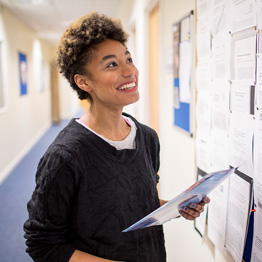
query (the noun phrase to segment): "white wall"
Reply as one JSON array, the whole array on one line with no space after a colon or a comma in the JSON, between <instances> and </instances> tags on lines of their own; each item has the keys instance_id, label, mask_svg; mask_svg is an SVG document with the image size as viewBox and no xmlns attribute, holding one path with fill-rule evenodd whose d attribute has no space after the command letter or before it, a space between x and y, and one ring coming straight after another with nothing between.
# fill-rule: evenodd
<instances>
[{"instance_id":1,"label":"white wall","mask_svg":"<svg viewBox=\"0 0 262 262\"><path fill-rule=\"evenodd\" d=\"M60 84L59 88L60 94L60 100L61 118L64 119L68 119L75 115L78 111L80 106L80 103L77 97L77 93L71 88L68 81L60 74Z\"/></svg>"},{"instance_id":2,"label":"white wall","mask_svg":"<svg viewBox=\"0 0 262 262\"><path fill-rule=\"evenodd\" d=\"M6 103L6 107L0 110L0 184L21 159L32 147L51 124L50 87L50 63L56 59L56 47L51 45L45 41L38 38L37 34L30 28L24 24L8 11L0 6L0 40L2 44L2 48L3 86L5 91ZM28 94L20 97L20 87L18 65L18 52L26 53L28 65ZM64 102L66 101L68 107L63 107L61 111L62 116L71 117L76 108L75 104L78 102L76 96L71 94L69 84L61 82L61 96ZM45 90L40 90L43 84ZM74 96L74 103L72 98Z\"/></svg>"},{"instance_id":3,"label":"white wall","mask_svg":"<svg viewBox=\"0 0 262 262\"><path fill-rule=\"evenodd\" d=\"M168 200L180 193L191 184L196 181L195 168L195 147L194 138L191 138L179 130L174 127L173 122L174 118L173 113L173 77L170 62L170 56L172 52L172 25L190 11L195 9L195 0L186 0L182 1L176 0L160 0L160 60L160 81L159 85L160 89L160 131L161 153L161 163L160 174L161 178L160 187L160 197ZM195 230L193 222L181 218L167 223L164 225L168 262L195 262L202 261L215 262L234 261L229 254L222 254L212 243L207 237L201 238ZM136 53L138 57L137 65L140 71L140 79L139 86L141 95L140 104L138 107L139 112L138 117L140 121L148 121L149 117L149 102L146 97L149 91L147 64L148 59L147 36L148 31L147 26L148 13L153 1L141 0L137 0L134 6L133 15L130 20L131 27L135 20L136 31Z\"/></svg>"}]
</instances>

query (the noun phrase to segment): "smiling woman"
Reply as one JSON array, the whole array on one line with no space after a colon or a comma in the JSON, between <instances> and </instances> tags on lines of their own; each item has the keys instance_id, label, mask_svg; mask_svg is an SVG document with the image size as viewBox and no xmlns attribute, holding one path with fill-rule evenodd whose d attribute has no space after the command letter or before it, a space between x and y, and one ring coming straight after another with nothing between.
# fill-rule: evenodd
<instances>
[{"instance_id":1,"label":"smiling woman","mask_svg":"<svg viewBox=\"0 0 262 262\"><path fill-rule=\"evenodd\" d=\"M88 99L91 104L90 109L80 119L72 119L68 125L58 136L41 159L38 167L36 176L37 186L28 204L29 218L24 225L27 251L34 260L38 262L50 261L63 262L99 261L166 262L166 257L162 225L135 232L121 233L124 229L159 207L164 201L159 199L157 190L159 163L159 141L156 132L152 129L140 123L133 117L122 112L124 107L139 100L138 81L138 71L126 46L127 37L121 26L120 22L94 12L80 18L71 25L61 38L58 48L58 63L62 72L78 95L81 100ZM181 214L188 219L195 219L203 209L204 202L199 205L195 204L194 209L189 208Z\"/></svg>"}]
</instances>

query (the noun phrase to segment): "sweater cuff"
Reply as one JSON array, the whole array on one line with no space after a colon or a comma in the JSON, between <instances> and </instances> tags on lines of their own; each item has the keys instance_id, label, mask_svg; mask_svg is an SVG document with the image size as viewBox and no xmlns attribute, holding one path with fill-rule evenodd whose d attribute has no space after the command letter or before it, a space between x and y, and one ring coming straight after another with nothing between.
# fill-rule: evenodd
<instances>
[{"instance_id":1,"label":"sweater cuff","mask_svg":"<svg viewBox=\"0 0 262 262\"><path fill-rule=\"evenodd\" d=\"M37 250L27 249L27 251L33 260L35 262L68 262L75 251L77 249L69 245L56 245L54 247L42 250L40 251L38 248Z\"/></svg>"}]
</instances>

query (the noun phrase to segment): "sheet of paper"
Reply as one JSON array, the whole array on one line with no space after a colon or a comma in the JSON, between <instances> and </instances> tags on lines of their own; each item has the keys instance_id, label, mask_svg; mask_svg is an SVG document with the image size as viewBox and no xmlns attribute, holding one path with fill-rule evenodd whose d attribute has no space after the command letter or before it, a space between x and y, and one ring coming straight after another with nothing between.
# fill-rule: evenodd
<instances>
[{"instance_id":1,"label":"sheet of paper","mask_svg":"<svg viewBox=\"0 0 262 262\"><path fill-rule=\"evenodd\" d=\"M250 183L238 175L233 173L230 177L228 200L227 222L226 233L226 249L229 251L236 262L242 262L242 260L247 231L250 211L251 205L251 190Z\"/></svg>"},{"instance_id":2,"label":"sheet of paper","mask_svg":"<svg viewBox=\"0 0 262 262\"><path fill-rule=\"evenodd\" d=\"M262 53L258 53L260 54L257 54L257 77L256 94L256 98L255 103L256 107L262 110Z\"/></svg>"},{"instance_id":3,"label":"sheet of paper","mask_svg":"<svg viewBox=\"0 0 262 262\"><path fill-rule=\"evenodd\" d=\"M204 177L192 185L187 189L183 192L165 204L140 220L132 225L128 228L123 231L124 232L140 229L151 226L160 225L172 219L177 217L179 214L179 209L185 206L187 206L191 203L198 203L215 188L220 184L234 172L235 172L236 168L229 168L231 169L223 170L219 171L208 174Z\"/></svg>"},{"instance_id":4,"label":"sheet of paper","mask_svg":"<svg viewBox=\"0 0 262 262\"><path fill-rule=\"evenodd\" d=\"M256 59L256 35L249 37L235 41L234 42L234 53L232 49L232 53L234 57L234 67L233 69L234 71L232 75L232 80L242 80L246 79L252 81L251 83L252 83L256 82L255 81Z\"/></svg>"},{"instance_id":5,"label":"sheet of paper","mask_svg":"<svg viewBox=\"0 0 262 262\"><path fill-rule=\"evenodd\" d=\"M258 261L262 261L262 111L257 111L256 118L256 125L254 141L254 199L256 212L254 214L254 227L253 240L252 257L251 261L254 262Z\"/></svg>"},{"instance_id":6,"label":"sheet of paper","mask_svg":"<svg viewBox=\"0 0 262 262\"><path fill-rule=\"evenodd\" d=\"M210 56L211 50L211 30L210 19L209 14L206 14L202 16L199 16L199 19L197 23L197 40L196 44L197 48L197 56L201 58L205 57L206 56Z\"/></svg>"},{"instance_id":7,"label":"sheet of paper","mask_svg":"<svg viewBox=\"0 0 262 262\"><path fill-rule=\"evenodd\" d=\"M226 250L225 249L224 247L226 230L227 214L228 193L229 183L229 179L227 179L213 191L211 192L209 196L212 200L209 204L208 211L208 236L209 238L217 248L218 247L222 252Z\"/></svg>"},{"instance_id":8,"label":"sheet of paper","mask_svg":"<svg viewBox=\"0 0 262 262\"><path fill-rule=\"evenodd\" d=\"M209 14L210 12L211 5L211 1L209 0L198 0L197 3L197 13L198 17L201 17L206 14Z\"/></svg>"},{"instance_id":9,"label":"sheet of paper","mask_svg":"<svg viewBox=\"0 0 262 262\"><path fill-rule=\"evenodd\" d=\"M214 128L212 130L211 140L212 146L212 151L211 156L212 156L211 160L212 170L228 169L229 165L229 148L230 150L229 143L229 139L228 134L220 129Z\"/></svg>"},{"instance_id":10,"label":"sheet of paper","mask_svg":"<svg viewBox=\"0 0 262 262\"><path fill-rule=\"evenodd\" d=\"M216 79L226 79L226 80L230 79L230 60L231 40L231 35L227 32L222 32L212 38L212 66L213 78Z\"/></svg>"},{"instance_id":11,"label":"sheet of paper","mask_svg":"<svg viewBox=\"0 0 262 262\"><path fill-rule=\"evenodd\" d=\"M211 86L212 88L211 81L211 61L210 57L207 56L198 60L197 64L196 73L196 81L197 91L200 92L210 92L211 94Z\"/></svg>"},{"instance_id":12,"label":"sheet of paper","mask_svg":"<svg viewBox=\"0 0 262 262\"><path fill-rule=\"evenodd\" d=\"M185 41L180 43L179 52L180 67L179 70L179 94L180 100L181 102L190 103L191 101L191 81L192 53L192 47L190 42L189 41Z\"/></svg>"},{"instance_id":13,"label":"sheet of paper","mask_svg":"<svg viewBox=\"0 0 262 262\"><path fill-rule=\"evenodd\" d=\"M199 132L197 133L196 142L196 162L198 167L204 171L208 173L209 172L211 172L211 159L212 155L211 146L211 136L207 136L206 134L201 134L201 132Z\"/></svg>"},{"instance_id":14,"label":"sheet of paper","mask_svg":"<svg viewBox=\"0 0 262 262\"><path fill-rule=\"evenodd\" d=\"M230 10L235 10L229 14L231 14L232 24L231 22L232 28L232 32L236 32L256 25L256 5L255 0L231 0L230 3L231 3Z\"/></svg>"},{"instance_id":15,"label":"sheet of paper","mask_svg":"<svg viewBox=\"0 0 262 262\"><path fill-rule=\"evenodd\" d=\"M211 105L212 101L212 97L210 94L206 93L198 93L197 98L196 113L196 117L198 132L207 133L205 134L210 135L211 133L211 117L212 113L211 111L212 107Z\"/></svg>"},{"instance_id":16,"label":"sheet of paper","mask_svg":"<svg viewBox=\"0 0 262 262\"><path fill-rule=\"evenodd\" d=\"M226 132L226 134L229 130L229 117L230 113L229 108L229 102L230 86L230 82L226 80L220 79L214 79L213 82L213 86L212 107L212 127L215 128L220 129Z\"/></svg>"},{"instance_id":17,"label":"sheet of paper","mask_svg":"<svg viewBox=\"0 0 262 262\"><path fill-rule=\"evenodd\" d=\"M213 19L212 28L212 35L214 36L222 32L229 32L229 18L228 14L229 10L229 1L225 0L221 0L219 1L211 1L212 3L212 14Z\"/></svg>"},{"instance_id":18,"label":"sheet of paper","mask_svg":"<svg viewBox=\"0 0 262 262\"><path fill-rule=\"evenodd\" d=\"M233 112L237 112L250 114L254 115L255 103L255 87L254 85L250 85L250 81L246 81L242 80L243 81L233 81L231 87L231 111Z\"/></svg>"},{"instance_id":19,"label":"sheet of paper","mask_svg":"<svg viewBox=\"0 0 262 262\"><path fill-rule=\"evenodd\" d=\"M252 147L254 134L255 124L255 120L252 115L235 112L230 114L230 133L229 137L230 141L230 166L239 166L239 170L245 174L253 178L253 149Z\"/></svg>"},{"instance_id":20,"label":"sheet of paper","mask_svg":"<svg viewBox=\"0 0 262 262\"><path fill-rule=\"evenodd\" d=\"M257 39L258 37L257 46L257 53L262 53L262 29L261 29L257 31Z\"/></svg>"},{"instance_id":21,"label":"sheet of paper","mask_svg":"<svg viewBox=\"0 0 262 262\"><path fill-rule=\"evenodd\" d=\"M180 28L179 24L175 24L173 27L173 70L174 78L178 78L179 76L179 50Z\"/></svg>"},{"instance_id":22,"label":"sheet of paper","mask_svg":"<svg viewBox=\"0 0 262 262\"><path fill-rule=\"evenodd\" d=\"M257 25L258 29L262 29L262 0L256 0L256 4L257 16L256 15L257 21Z\"/></svg>"},{"instance_id":23,"label":"sheet of paper","mask_svg":"<svg viewBox=\"0 0 262 262\"><path fill-rule=\"evenodd\" d=\"M191 36L190 33L191 29L190 20L190 16L187 17L181 21L180 38L180 42L182 42L190 40Z\"/></svg>"}]
</instances>

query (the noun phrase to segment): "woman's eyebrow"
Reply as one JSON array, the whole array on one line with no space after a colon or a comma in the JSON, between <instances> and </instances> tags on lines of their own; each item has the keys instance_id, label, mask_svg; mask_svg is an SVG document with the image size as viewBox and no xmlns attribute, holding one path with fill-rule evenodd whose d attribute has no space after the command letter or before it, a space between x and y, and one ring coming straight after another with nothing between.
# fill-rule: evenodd
<instances>
[{"instance_id":1,"label":"woman's eyebrow","mask_svg":"<svg viewBox=\"0 0 262 262\"><path fill-rule=\"evenodd\" d=\"M116 55L106 55L108 56L104 56L101 60L101 63L109 59L116 58L117 58ZM125 55L130 55L131 54L128 50L127 52L126 50Z\"/></svg>"},{"instance_id":2,"label":"woman's eyebrow","mask_svg":"<svg viewBox=\"0 0 262 262\"><path fill-rule=\"evenodd\" d=\"M101 62L103 62L107 60L112 58L116 58L116 55L106 55L108 56L104 56L101 60Z\"/></svg>"}]
</instances>

